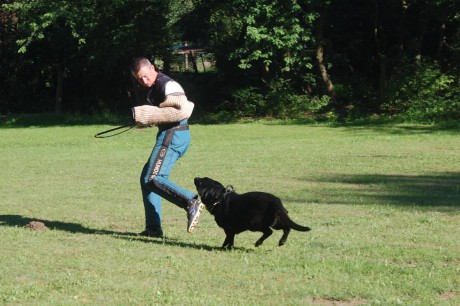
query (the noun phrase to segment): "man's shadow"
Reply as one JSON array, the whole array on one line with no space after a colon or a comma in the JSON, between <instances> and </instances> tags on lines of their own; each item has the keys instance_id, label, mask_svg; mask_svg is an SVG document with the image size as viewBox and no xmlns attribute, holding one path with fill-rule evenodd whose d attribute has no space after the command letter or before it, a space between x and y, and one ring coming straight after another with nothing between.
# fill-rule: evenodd
<instances>
[{"instance_id":1,"label":"man's shadow","mask_svg":"<svg viewBox=\"0 0 460 306\"><path fill-rule=\"evenodd\" d=\"M221 250L219 247L212 247L208 245L182 242L175 239L166 237L162 239L146 238L148 237L140 236L135 233L106 230L93 229L82 226L81 224L32 218L26 217L19 215L0 215L0 226L20 227L24 227L32 221L41 222L49 229L63 231L71 233L75 233L101 235L108 235L120 239L140 241L142 242L168 245L186 248L191 248L208 251Z\"/></svg>"}]
</instances>

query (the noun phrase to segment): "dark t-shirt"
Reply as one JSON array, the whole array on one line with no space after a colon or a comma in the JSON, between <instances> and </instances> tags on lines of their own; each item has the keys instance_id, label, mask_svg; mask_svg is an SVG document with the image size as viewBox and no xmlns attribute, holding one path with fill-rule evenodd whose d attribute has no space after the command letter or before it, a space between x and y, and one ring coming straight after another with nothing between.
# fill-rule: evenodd
<instances>
[{"instance_id":1,"label":"dark t-shirt","mask_svg":"<svg viewBox=\"0 0 460 306\"><path fill-rule=\"evenodd\" d=\"M147 99L151 104L155 106L159 106L159 104L165 100L165 98L166 84L170 81L172 81L172 79L166 75L159 71L156 79L155 82L150 89L147 95Z\"/></svg>"}]
</instances>

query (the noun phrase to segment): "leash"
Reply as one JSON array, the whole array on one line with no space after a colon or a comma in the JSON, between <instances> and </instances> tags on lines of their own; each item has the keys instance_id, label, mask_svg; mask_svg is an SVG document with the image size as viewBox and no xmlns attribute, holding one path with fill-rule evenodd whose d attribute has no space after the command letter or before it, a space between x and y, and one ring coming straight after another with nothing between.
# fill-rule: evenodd
<instances>
[{"instance_id":1,"label":"leash","mask_svg":"<svg viewBox=\"0 0 460 306\"><path fill-rule=\"evenodd\" d=\"M136 126L132 124L128 124L130 125L125 125L114 128L98 133L93 137L98 138L107 138L115 136L121 134L130 130L134 128ZM105 134L119 130L122 129L126 129L114 134L106 135ZM104 135L106 136L103 136Z\"/></svg>"},{"instance_id":2,"label":"leash","mask_svg":"<svg viewBox=\"0 0 460 306\"><path fill-rule=\"evenodd\" d=\"M132 129L137 125L133 124L128 124L126 125L125 125L114 128L98 133L93 137L98 138L107 138L115 136L123 133L128 131ZM188 124L178 124L174 123L174 124L167 125L159 129L160 132L164 131L173 130L183 130L188 129ZM116 131L121 129L126 129L121 131L114 134L109 135L105 135L105 134Z\"/></svg>"},{"instance_id":3,"label":"leash","mask_svg":"<svg viewBox=\"0 0 460 306\"><path fill-rule=\"evenodd\" d=\"M228 193L235 192L235 187L234 189L233 185L227 185L225 189L225 193L222 194L222 199L218 201L213 204L210 210L208 210L211 214L215 207L215 206L221 203L225 198Z\"/></svg>"},{"instance_id":4,"label":"leash","mask_svg":"<svg viewBox=\"0 0 460 306\"><path fill-rule=\"evenodd\" d=\"M235 192L235 187L234 189L233 185L227 185L226 187L226 191L224 195L224 198L226 194L231 192Z\"/></svg>"}]
</instances>

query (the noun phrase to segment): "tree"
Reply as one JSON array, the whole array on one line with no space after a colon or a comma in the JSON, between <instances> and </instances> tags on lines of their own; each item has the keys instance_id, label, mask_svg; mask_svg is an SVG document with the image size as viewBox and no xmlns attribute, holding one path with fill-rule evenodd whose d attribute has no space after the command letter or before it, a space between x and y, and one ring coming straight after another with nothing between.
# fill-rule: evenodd
<instances>
[{"instance_id":1,"label":"tree","mask_svg":"<svg viewBox=\"0 0 460 306\"><path fill-rule=\"evenodd\" d=\"M166 71L171 60L171 47L187 41L191 46L205 46L215 54L217 72L211 76L199 75L187 80L202 93L209 92L209 104L231 106L226 109L244 114L237 104L251 110L247 115L261 116L265 115L284 116L334 110L342 116L354 117L374 113L407 111L407 104L427 109L425 101L442 101L451 115L456 112L456 91L454 87L460 77L460 2L456 0L379 0L329 1L311 0L146 0L72 1L6 0L0 11L0 34L2 74L0 84L3 99L16 102L1 106L7 111L22 109L29 111L98 111L107 109L114 111L125 109L136 97L128 67L131 57L143 55L158 62ZM417 96L418 84L439 84Z\"/></svg>"},{"instance_id":2,"label":"tree","mask_svg":"<svg viewBox=\"0 0 460 306\"><path fill-rule=\"evenodd\" d=\"M30 59L35 76L29 75L39 81L38 86L44 88L54 88L55 94L54 111L61 111L64 96L69 98L66 104L67 110L87 108L94 109L98 107L96 103L99 96L111 103L110 108L115 108L120 97L127 98L131 95L125 84L130 84L128 68L130 60L134 57L143 55L153 60L167 57L170 51L170 46L180 37L174 29L181 15L189 9L180 4L191 1L173 1L155 0L135 1L123 0L99 1L95 0L69 1L59 0L55 1L17 0L3 5L4 8L18 16L18 53ZM82 92L90 95L91 102L83 102ZM72 104L74 93L81 98ZM69 83L67 96L64 86ZM175 9L183 7L179 12ZM43 109L50 110L50 106Z\"/></svg>"}]
</instances>

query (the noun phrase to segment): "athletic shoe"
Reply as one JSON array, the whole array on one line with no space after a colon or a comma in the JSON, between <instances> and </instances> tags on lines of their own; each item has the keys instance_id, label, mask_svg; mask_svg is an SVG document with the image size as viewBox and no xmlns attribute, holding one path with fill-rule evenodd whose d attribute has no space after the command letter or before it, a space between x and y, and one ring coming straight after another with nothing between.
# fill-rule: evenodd
<instances>
[{"instance_id":1,"label":"athletic shoe","mask_svg":"<svg viewBox=\"0 0 460 306\"><path fill-rule=\"evenodd\" d=\"M200 200L196 199L195 198L187 208L187 217L188 219L187 230L190 234L194 229L198 222L199 217L204 207L204 205Z\"/></svg>"},{"instance_id":2,"label":"athletic shoe","mask_svg":"<svg viewBox=\"0 0 460 306\"><path fill-rule=\"evenodd\" d=\"M148 228L139 234L141 236L143 236L155 238L163 238L163 232L161 227L156 227L158 228Z\"/></svg>"}]
</instances>

